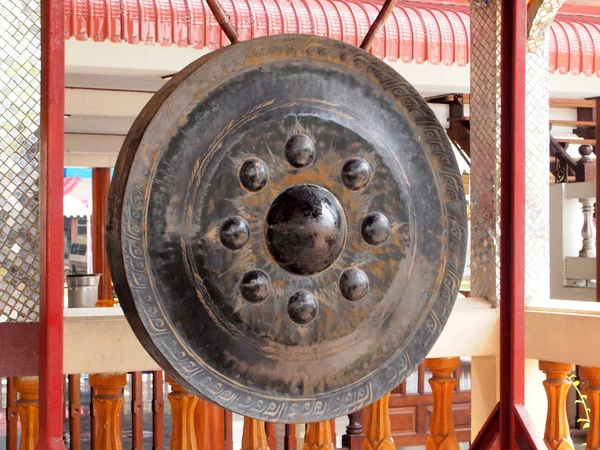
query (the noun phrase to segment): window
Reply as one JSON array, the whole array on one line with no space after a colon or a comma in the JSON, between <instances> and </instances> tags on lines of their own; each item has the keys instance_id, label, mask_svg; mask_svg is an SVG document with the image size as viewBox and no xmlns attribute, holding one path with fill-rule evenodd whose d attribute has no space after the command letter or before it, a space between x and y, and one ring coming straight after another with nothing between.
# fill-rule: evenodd
<instances>
[{"instance_id":1,"label":"window","mask_svg":"<svg viewBox=\"0 0 600 450\"><path fill-rule=\"evenodd\" d=\"M85 244L79 244L79 246L78 255L83 256L85 256L87 248L87 245Z\"/></svg>"},{"instance_id":2,"label":"window","mask_svg":"<svg viewBox=\"0 0 600 450\"><path fill-rule=\"evenodd\" d=\"M77 235L87 235L87 218L85 217L78 217L77 220Z\"/></svg>"}]
</instances>

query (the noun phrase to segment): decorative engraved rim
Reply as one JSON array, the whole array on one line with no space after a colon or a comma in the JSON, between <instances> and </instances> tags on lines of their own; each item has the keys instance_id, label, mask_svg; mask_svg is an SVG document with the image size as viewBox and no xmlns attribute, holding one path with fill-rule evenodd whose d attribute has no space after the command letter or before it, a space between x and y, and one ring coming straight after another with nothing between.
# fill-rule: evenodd
<instances>
[{"instance_id":1,"label":"decorative engraved rim","mask_svg":"<svg viewBox=\"0 0 600 450\"><path fill-rule=\"evenodd\" d=\"M411 373L432 348L448 318L457 295L465 262L467 232L466 206L460 173L447 136L434 114L416 90L394 70L367 52L339 41L308 35L280 35L243 42L216 51L197 60L172 78L149 102L135 121L123 145L116 166L110 193L107 232L107 249L115 286L127 319L146 350L169 374L188 390L237 413L264 421L293 423L316 422L348 414L370 404L394 388ZM163 139L169 138L156 133L157 116L164 113L179 118L187 105L176 104L171 96L197 70L207 71L208 84L223 77L219 70L209 70L203 66L220 58L228 61L232 59L227 53L232 50L252 56L253 61L282 59L293 55L340 65L368 77L394 100L398 109L411 120L430 161L435 164L435 177L444 219L445 245L443 252L447 257L442 263L437 291L425 300L430 308L402 348L372 374L350 385L318 396L290 398L261 395L218 373L197 359L164 325L168 320L148 287L150 283L140 250L145 219L140 212L145 206L136 200L151 175L151 161L137 161L136 155L150 135ZM236 62L228 62L230 70L243 70L243 60L235 67ZM124 246L123 235L131 242L139 241L139 246ZM410 341L419 342L420 346L410 345ZM139 163L133 174L134 161Z\"/></svg>"}]
</instances>

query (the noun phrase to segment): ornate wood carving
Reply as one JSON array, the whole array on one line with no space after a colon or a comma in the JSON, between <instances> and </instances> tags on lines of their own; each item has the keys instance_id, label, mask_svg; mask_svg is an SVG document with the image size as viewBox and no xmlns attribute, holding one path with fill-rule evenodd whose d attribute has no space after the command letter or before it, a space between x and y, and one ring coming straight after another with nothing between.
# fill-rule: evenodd
<instances>
[{"instance_id":1,"label":"ornate wood carving","mask_svg":"<svg viewBox=\"0 0 600 450\"><path fill-rule=\"evenodd\" d=\"M127 374L123 373L117 374L94 374L89 376L89 383L92 389L92 414L94 418L92 427L93 443L93 450L122 450L122 423L123 389L127 382Z\"/></svg>"},{"instance_id":2,"label":"ornate wood carving","mask_svg":"<svg viewBox=\"0 0 600 450\"><path fill-rule=\"evenodd\" d=\"M266 434L265 425L263 421L258 420L247 417L244 417L244 423L241 450L269 450Z\"/></svg>"},{"instance_id":3,"label":"ornate wood carving","mask_svg":"<svg viewBox=\"0 0 600 450\"><path fill-rule=\"evenodd\" d=\"M454 450L459 449L459 444L456 435L452 405L452 395L457 381L453 377L453 372L459 367L460 359L456 357L454 358L434 358L425 360L425 368L432 372L432 376L429 380L433 395L433 405L430 426L430 432L427 439L426 450Z\"/></svg>"},{"instance_id":4,"label":"ornate wood carving","mask_svg":"<svg viewBox=\"0 0 600 450\"><path fill-rule=\"evenodd\" d=\"M198 398L188 392L171 378L167 376L166 379L171 386L172 391L168 395L169 400L171 405L173 421L170 448L174 450L198 450L197 439L195 428L195 414Z\"/></svg>"},{"instance_id":5,"label":"ornate wood carving","mask_svg":"<svg viewBox=\"0 0 600 450\"><path fill-rule=\"evenodd\" d=\"M539 361L539 367L546 375L546 379L543 383L547 395L548 403L548 407L544 437L544 440L549 450L571 450L574 448L570 433L566 407L567 396L570 386L567 377L575 368L572 364L550 362L546 361Z\"/></svg>"},{"instance_id":6,"label":"ornate wood carving","mask_svg":"<svg viewBox=\"0 0 600 450\"><path fill-rule=\"evenodd\" d=\"M21 437L19 450L34 450L38 440L39 424L39 381L38 377L21 377L19 378L14 378L14 386L20 396L16 402L21 423Z\"/></svg>"},{"instance_id":7,"label":"ornate wood carving","mask_svg":"<svg viewBox=\"0 0 600 450\"><path fill-rule=\"evenodd\" d=\"M365 424L365 441L364 439L362 450L395 450L396 448L391 435L391 424L389 416L389 402L390 394L388 393L367 408L368 412Z\"/></svg>"},{"instance_id":8,"label":"ornate wood carving","mask_svg":"<svg viewBox=\"0 0 600 450\"><path fill-rule=\"evenodd\" d=\"M332 436L331 424L330 420L308 424L303 450L335 450L335 447Z\"/></svg>"},{"instance_id":9,"label":"ornate wood carving","mask_svg":"<svg viewBox=\"0 0 600 450\"><path fill-rule=\"evenodd\" d=\"M590 426L588 430L586 450L600 450L600 367L580 367L580 375L584 383L584 392L587 397L587 404L590 409Z\"/></svg>"}]
</instances>

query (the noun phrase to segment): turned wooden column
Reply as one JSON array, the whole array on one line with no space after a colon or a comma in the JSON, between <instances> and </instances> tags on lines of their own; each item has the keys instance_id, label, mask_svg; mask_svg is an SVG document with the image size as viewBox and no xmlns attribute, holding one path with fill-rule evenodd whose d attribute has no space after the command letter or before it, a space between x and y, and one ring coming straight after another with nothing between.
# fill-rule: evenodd
<instances>
[{"instance_id":1,"label":"turned wooden column","mask_svg":"<svg viewBox=\"0 0 600 450\"><path fill-rule=\"evenodd\" d=\"M363 427L361 423L362 415L362 410L359 410L348 415L349 420L349 424L346 428L346 433L342 437L342 447L348 448L350 450L357 450L361 448L365 437L363 431Z\"/></svg>"},{"instance_id":2,"label":"turned wooden column","mask_svg":"<svg viewBox=\"0 0 600 450\"><path fill-rule=\"evenodd\" d=\"M580 367L580 376L583 382L584 387L583 391L587 398L586 402L590 410L590 426L588 430L586 450L600 450L600 367Z\"/></svg>"},{"instance_id":3,"label":"turned wooden column","mask_svg":"<svg viewBox=\"0 0 600 450\"><path fill-rule=\"evenodd\" d=\"M285 424L284 446L284 450L297 450L296 424Z\"/></svg>"},{"instance_id":4,"label":"turned wooden column","mask_svg":"<svg viewBox=\"0 0 600 450\"><path fill-rule=\"evenodd\" d=\"M460 358L457 357L453 358L439 358L425 359L424 367L432 372L432 376L429 380L433 396L433 404L430 425L430 431L427 439L426 450L455 450L459 449L459 445L456 435L452 405L452 396L456 383L452 373L458 368L460 362Z\"/></svg>"},{"instance_id":5,"label":"turned wooden column","mask_svg":"<svg viewBox=\"0 0 600 450\"><path fill-rule=\"evenodd\" d=\"M543 383L547 395L548 403L548 407L544 437L544 441L550 450L568 450L573 449L573 444L570 434L570 429L567 414L567 396L570 386L567 376L575 369L572 364L539 361L539 367L546 375L546 379Z\"/></svg>"},{"instance_id":6,"label":"turned wooden column","mask_svg":"<svg viewBox=\"0 0 600 450\"><path fill-rule=\"evenodd\" d=\"M173 422L170 448L173 450L198 450L195 428L195 414L198 398L188 392L174 381L171 377L167 376L166 379L171 386L171 392L168 396L171 405Z\"/></svg>"},{"instance_id":7,"label":"turned wooden column","mask_svg":"<svg viewBox=\"0 0 600 450\"><path fill-rule=\"evenodd\" d=\"M195 413L195 427L197 447L200 450L204 449L217 450L224 450L225 444L224 440L225 432L225 422L224 424L225 415L223 409L198 397Z\"/></svg>"},{"instance_id":8,"label":"turned wooden column","mask_svg":"<svg viewBox=\"0 0 600 450\"><path fill-rule=\"evenodd\" d=\"M265 426L265 422L244 416L244 422L242 440L241 450L269 450L266 434Z\"/></svg>"},{"instance_id":9,"label":"turned wooden column","mask_svg":"<svg viewBox=\"0 0 600 450\"><path fill-rule=\"evenodd\" d=\"M122 450L122 411L124 399L123 396L123 389L127 383L127 374L92 374L89 378L89 383L92 389L92 414L93 418L92 427L92 434L93 450Z\"/></svg>"},{"instance_id":10,"label":"turned wooden column","mask_svg":"<svg viewBox=\"0 0 600 450\"><path fill-rule=\"evenodd\" d=\"M335 445L332 438L331 421L321 421L323 422L310 423L307 428L303 450L335 450Z\"/></svg>"},{"instance_id":11,"label":"turned wooden column","mask_svg":"<svg viewBox=\"0 0 600 450\"><path fill-rule=\"evenodd\" d=\"M39 426L39 381L38 377L21 377L19 378L14 378L14 386L18 393L19 397L16 403L21 423L21 436L19 450L34 450L38 440Z\"/></svg>"},{"instance_id":12,"label":"turned wooden column","mask_svg":"<svg viewBox=\"0 0 600 450\"><path fill-rule=\"evenodd\" d=\"M390 395L389 393L368 407L364 425L365 437L362 450L395 450L396 448L391 435L391 424L389 416L389 403Z\"/></svg>"}]
</instances>

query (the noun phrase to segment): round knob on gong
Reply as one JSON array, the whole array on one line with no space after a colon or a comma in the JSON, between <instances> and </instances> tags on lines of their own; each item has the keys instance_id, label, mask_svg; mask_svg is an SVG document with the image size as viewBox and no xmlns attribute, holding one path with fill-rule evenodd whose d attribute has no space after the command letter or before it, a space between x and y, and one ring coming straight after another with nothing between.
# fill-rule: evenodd
<instances>
[{"instance_id":1,"label":"round knob on gong","mask_svg":"<svg viewBox=\"0 0 600 450\"><path fill-rule=\"evenodd\" d=\"M304 167L309 165L314 161L316 152L314 143L311 138L304 134L299 134L291 137L286 144L285 151L286 158L291 165L296 168Z\"/></svg>"},{"instance_id":2,"label":"round knob on gong","mask_svg":"<svg viewBox=\"0 0 600 450\"><path fill-rule=\"evenodd\" d=\"M340 290L344 298L350 301L358 301L365 297L369 289L369 281L367 276L363 270L356 268L350 268L341 273L339 284Z\"/></svg>"},{"instance_id":3,"label":"round knob on gong","mask_svg":"<svg viewBox=\"0 0 600 450\"><path fill-rule=\"evenodd\" d=\"M259 303L266 299L270 292L270 281L267 275L262 270L252 270L244 274L241 280L240 289L242 296L245 300L251 303Z\"/></svg>"},{"instance_id":4,"label":"round knob on gong","mask_svg":"<svg viewBox=\"0 0 600 450\"><path fill-rule=\"evenodd\" d=\"M250 230L248 222L241 217L235 216L236 217L231 217L225 220L221 226L219 232L219 237L222 245L231 250L237 250L245 246L249 239L250 235Z\"/></svg>"},{"instance_id":5,"label":"round knob on gong","mask_svg":"<svg viewBox=\"0 0 600 450\"><path fill-rule=\"evenodd\" d=\"M376 246L383 244L390 236L391 228L390 223L386 216L379 212L375 212L365 217L361 224L361 234L363 238L369 245Z\"/></svg>"},{"instance_id":6,"label":"round knob on gong","mask_svg":"<svg viewBox=\"0 0 600 450\"><path fill-rule=\"evenodd\" d=\"M371 177L371 167L369 163L362 158L352 158L343 165L341 175L344 184L349 190L356 191L363 189L369 182Z\"/></svg>"},{"instance_id":7,"label":"round knob on gong","mask_svg":"<svg viewBox=\"0 0 600 450\"><path fill-rule=\"evenodd\" d=\"M241 166L239 175L241 184L248 190L252 192L256 192L262 189L267 183L269 176L268 169L264 162L256 158L252 158L245 161Z\"/></svg>"},{"instance_id":8,"label":"round knob on gong","mask_svg":"<svg viewBox=\"0 0 600 450\"><path fill-rule=\"evenodd\" d=\"M341 252L345 243L347 227L343 210L335 196L326 189L313 185L295 185L281 193L273 202L268 212L266 220L266 239L268 248L274 260L284 269L294 274L301 275L310 275L320 272L333 264Z\"/></svg>"},{"instance_id":9,"label":"round knob on gong","mask_svg":"<svg viewBox=\"0 0 600 450\"><path fill-rule=\"evenodd\" d=\"M288 315L292 321L298 324L306 324L312 321L316 316L318 307L317 302L313 294L303 290L301 290L294 293L290 298L288 304Z\"/></svg>"}]
</instances>

